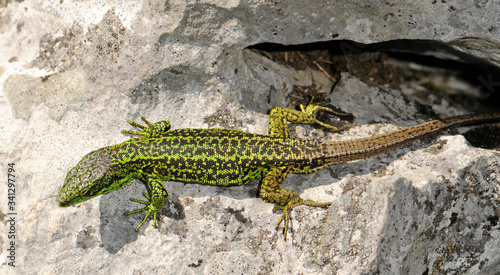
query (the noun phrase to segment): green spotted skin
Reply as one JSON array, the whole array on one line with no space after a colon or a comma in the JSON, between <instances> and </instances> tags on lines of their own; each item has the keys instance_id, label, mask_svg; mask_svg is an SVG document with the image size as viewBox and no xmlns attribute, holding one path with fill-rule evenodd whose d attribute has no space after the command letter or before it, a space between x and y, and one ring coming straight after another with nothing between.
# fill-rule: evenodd
<instances>
[{"instance_id":1,"label":"green spotted skin","mask_svg":"<svg viewBox=\"0 0 500 275\"><path fill-rule=\"evenodd\" d=\"M284 222L283 232L286 240L290 219L289 212L298 205L328 207L329 203L319 203L301 199L297 193L280 187L290 173L311 173L329 165L365 158L382 153L450 127L496 121L500 121L500 114L460 116L443 120L436 120L403 129L390 133L357 140L325 143L309 140L289 138L288 122L306 124L316 123L333 130L337 129L316 119L316 114L319 110L341 115L326 107L310 103L305 109L302 105L300 111L277 107L270 111L269 135L258 135L232 129L184 129L170 130L170 122L162 121L152 124L142 117L147 127L128 120L132 125L142 129L139 133L126 130L122 132L140 136L119 144L99 149L88 154L69 172L57 199L58 206L70 206L121 188L133 179L137 179L145 183L149 192L143 194L147 200L130 199L145 207L125 213L128 215L145 211L146 215L137 227L136 232L153 214L153 226L157 228L157 212L168 202L168 194L163 182L169 180L218 186L230 186L246 184L254 180L262 178L260 196L264 201L277 204L273 211L284 210L276 226Z\"/></svg>"}]
</instances>

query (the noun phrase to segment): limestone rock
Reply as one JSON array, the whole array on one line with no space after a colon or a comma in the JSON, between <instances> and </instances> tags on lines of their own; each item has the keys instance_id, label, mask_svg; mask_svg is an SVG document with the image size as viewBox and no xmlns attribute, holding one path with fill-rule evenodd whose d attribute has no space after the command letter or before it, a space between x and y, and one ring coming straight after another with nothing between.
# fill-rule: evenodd
<instances>
[{"instance_id":1,"label":"limestone rock","mask_svg":"<svg viewBox=\"0 0 500 275\"><path fill-rule=\"evenodd\" d=\"M284 186L300 193L304 198L333 204L326 210L299 206L293 213L293 231L286 243L274 226L280 215L272 215L272 206L257 199L258 183L227 188L170 182L164 183L171 195L169 205L162 210L159 229L152 228L150 221L138 234L133 230L143 216L122 214L137 207L129 198L138 198L145 188L137 180L122 189L69 208L58 208L55 200L68 172L87 152L129 139L119 131L130 128L125 121L144 115L151 121L168 119L174 128L203 127L231 127L262 134L267 132L267 111L275 105L286 106L287 96L295 85L311 85L315 80L335 105L355 115L354 124L341 133L331 133L306 126L295 126L296 136L324 140L360 138L429 120L423 104L439 115L462 114L465 109L431 93L422 94L411 87L390 88L343 73L332 92L327 78L317 71L297 71L272 61L248 48L263 43L294 45L334 40L345 41L344 53L357 53L369 44L387 42L377 45L395 50L431 56L440 60L458 60L488 64L497 69L500 64L499 4L495 1L315 1L283 0L121 1L35 1L0 1L0 138L1 180L8 181L8 163L15 163L15 209L7 209L10 191L0 187L0 243L4 244L0 256L0 272L6 274L142 273L183 274L213 273L282 274L429 274L435 272L459 274L494 274L500 272L499 171L500 154L496 151L471 147L462 136L445 134L370 159L330 167L311 175L290 175ZM497 89L499 85L495 73L483 77L486 88ZM15 267L10 267L12 250L8 250L12 233L15 237ZM16 221L13 233L9 221L14 212ZM359 42L355 48L349 41Z\"/></svg>"}]
</instances>

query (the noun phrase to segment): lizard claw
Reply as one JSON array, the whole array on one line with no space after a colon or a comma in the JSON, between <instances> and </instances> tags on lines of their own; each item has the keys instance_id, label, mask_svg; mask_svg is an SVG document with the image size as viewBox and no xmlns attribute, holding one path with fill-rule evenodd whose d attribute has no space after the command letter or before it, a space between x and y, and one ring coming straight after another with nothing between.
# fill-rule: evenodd
<instances>
[{"instance_id":1,"label":"lizard claw","mask_svg":"<svg viewBox=\"0 0 500 275\"><path fill-rule=\"evenodd\" d=\"M160 209L161 208L156 208L152 203L147 193L143 192L143 196L147 198L148 200L149 201L145 201L132 198L130 200L138 203L145 204L146 206L142 208L131 211L125 213L125 215L129 215L145 211L148 211L143 219L135 229L136 232L140 231L139 230L151 215L152 213L153 215L153 227L157 229L157 215Z\"/></svg>"},{"instance_id":2,"label":"lizard claw","mask_svg":"<svg viewBox=\"0 0 500 275\"><path fill-rule=\"evenodd\" d=\"M144 126L140 124L130 120L127 120L128 123L138 128L142 129L142 131L138 131L122 130L122 133L126 133L139 136L147 137L151 138L152 137L157 137L161 136L165 132L169 131L171 126L169 121L159 121L154 124L151 123L145 118L141 115L140 117L147 126Z\"/></svg>"},{"instance_id":3,"label":"lizard claw","mask_svg":"<svg viewBox=\"0 0 500 275\"><path fill-rule=\"evenodd\" d=\"M345 113L336 111L331 108L323 106L322 106L330 101L329 99L318 102L313 103L314 97L312 97L310 101L306 107L305 107L301 104L300 103L300 108L303 114L304 113L308 117L310 121L309 123L315 123L334 131L340 131L337 127L324 123L317 119L316 118L317 112L320 111L325 111L341 117L352 117L352 114Z\"/></svg>"},{"instance_id":4,"label":"lizard claw","mask_svg":"<svg viewBox=\"0 0 500 275\"><path fill-rule=\"evenodd\" d=\"M273 209L273 213L274 213L279 210L283 210L283 212L281 216L276 225L276 230L279 230L280 226L280 225L284 220L284 226L283 230L284 240L286 241L288 229L289 229L290 217L290 211L293 209L291 209L288 204L287 206L275 206ZM291 227L290 230L291 231L292 231Z\"/></svg>"},{"instance_id":5,"label":"lizard claw","mask_svg":"<svg viewBox=\"0 0 500 275\"><path fill-rule=\"evenodd\" d=\"M319 203L305 200L301 200L297 202L288 202L286 206L282 206L278 205L274 207L272 211L274 213L279 210L283 210L283 212L281 216L276 225L276 230L279 230L280 226L281 223L284 222L284 226L283 231L284 239L286 242L287 234L288 230L293 231L290 227L290 221L291 219L290 214L291 210L297 206L301 205L305 205L325 208L329 206L331 204L329 203Z\"/></svg>"}]
</instances>

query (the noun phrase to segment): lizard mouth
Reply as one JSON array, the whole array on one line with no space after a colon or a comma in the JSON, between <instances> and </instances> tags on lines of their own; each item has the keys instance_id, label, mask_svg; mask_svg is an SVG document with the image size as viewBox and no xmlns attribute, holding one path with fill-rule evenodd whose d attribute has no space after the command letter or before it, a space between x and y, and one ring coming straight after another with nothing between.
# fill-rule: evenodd
<instances>
[{"instance_id":1,"label":"lizard mouth","mask_svg":"<svg viewBox=\"0 0 500 275\"><path fill-rule=\"evenodd\" d=\"M61 207L64 207L69 206L69 202L67 201L67 197L65 193L64 192L60 192L58 195L57 200L57 205Z\"/></svg>"}]
</instances>

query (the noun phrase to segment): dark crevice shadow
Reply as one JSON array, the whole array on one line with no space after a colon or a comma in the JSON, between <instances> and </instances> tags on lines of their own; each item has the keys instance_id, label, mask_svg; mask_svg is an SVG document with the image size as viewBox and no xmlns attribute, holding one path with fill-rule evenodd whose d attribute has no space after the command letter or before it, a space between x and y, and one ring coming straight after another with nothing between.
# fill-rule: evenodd
<instances>
[{"instance_id":1,"label":"dark crevice shadow","mask_svg":"<svg viewBox=\"0 0 500 275\"><path fill-rule=\"evenodd\" d=\"M400 62L417 64L422 67L428 68L436 73L444 75L454 76L468 83L478 90L473 94L481 105L490 106L496 109L500 109L500 68L485 60L457 50L451 46L454 43L459 43L459 41L448 44L440 42L428 40L396 40L370 44L365 44L347 40L335 40L331 41L295 45L285 45L270 43L265 43L249 46L248 49L270 53L277 52L300 52L304 54L311 53L313 59L316 52L322 51L321 57L328 59L335 60L341 57L347 58L364 53L373 53L377 52L386 54L389 58ZM472 111L479 108L474 106L470 106ZM325 50L330 57L324 55ZM342 68L333 68L336 69L342 70Z\"/></svg>"}]
</instances>

